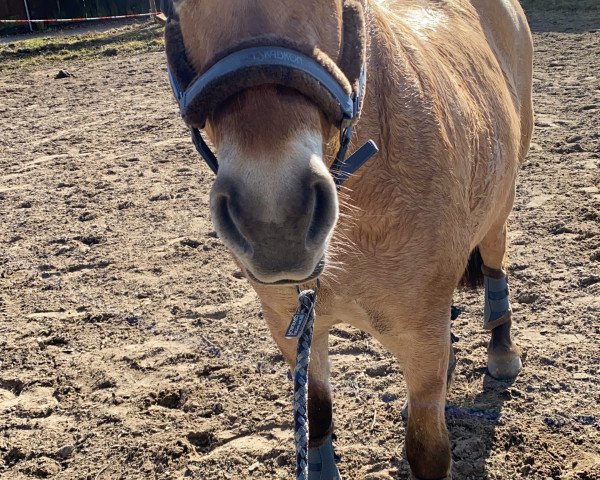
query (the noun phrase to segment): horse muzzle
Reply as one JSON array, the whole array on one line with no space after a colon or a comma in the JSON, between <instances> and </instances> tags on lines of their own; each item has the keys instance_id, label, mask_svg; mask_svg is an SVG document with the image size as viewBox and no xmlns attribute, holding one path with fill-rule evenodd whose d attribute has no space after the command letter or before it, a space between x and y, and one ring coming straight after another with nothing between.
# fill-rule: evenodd
<instances>
[{"instance_id":1,"label":"horse muzzle","mask_svg":"<svg viewBox=\"0 0 600 480\"><path fill-rule=\"evenodd\" d=\"M238 169L221 169L212 190L210 203L213 222L223 242L234 254L246 270L250 279L263 284L296 284L316 277L324 270L326 250L338 218L339 209L335 185L322 161L316 159L300 173L299 167L286 169L264 170L260 176L258 167L251 168L252 175L245 174Z\"/></svg>"}]
</instances>

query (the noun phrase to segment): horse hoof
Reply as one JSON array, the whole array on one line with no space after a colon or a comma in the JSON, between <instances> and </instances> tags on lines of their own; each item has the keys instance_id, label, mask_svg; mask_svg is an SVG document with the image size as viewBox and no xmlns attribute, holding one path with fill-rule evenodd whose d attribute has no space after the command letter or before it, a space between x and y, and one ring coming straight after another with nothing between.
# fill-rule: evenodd
<instances>
[{"instance_id":1,"label":"horse hoof","mask_svg":"<svg viewBox=\"0 0 600 480\"><path fill-rule=\"evenodd\" d=\"M406 400L403 405L401 412L402 419L406 421L408 420L409 413L408 412L408 400Z\"/></svg>"},{"instance_id":2,"label":"horse hoof","mask_svg":"<svg viewBox=\"0 0 600 480\"><path fill-rule=\"evenodd\" d=\"M515 378L520 372L522 368L522 362L520 357L517 353L511 356L507 355L495 355L493 352L488 355L488 370L491 376L499 380L506 380Z\"/></svg>"}]
</instances>

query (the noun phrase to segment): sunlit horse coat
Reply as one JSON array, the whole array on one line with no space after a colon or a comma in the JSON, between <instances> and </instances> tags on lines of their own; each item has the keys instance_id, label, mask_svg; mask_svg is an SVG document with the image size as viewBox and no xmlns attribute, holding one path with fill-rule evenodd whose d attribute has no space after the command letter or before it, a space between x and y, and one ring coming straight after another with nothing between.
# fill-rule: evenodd
<instances>
[{"instance_id":1,"label":"sunlit horse coat","mask_svg":"<svg viewBox=\"0 0 600 480\"><path fill-rule=\"evenodd\" d=\"M364 106L352 142L356 147L372 137L382 152L351 178L338 196L328 170L339 136L319 104L293 88L264 84L236 92L213 108L203 127L218 152L220 169L211 194L211 212L218 232L252 282L260 298L270 330L288 362L294 363L295 344L282 336L297 301L293 285L315 277L324 267L310 367L309 408L312 454L320 463L312 470L310 479L333 480L338 474L331 457L330 438L333 428L327 345L329 328L339 322L349 323L377 338L400 361L409 391L406 451L414 477L435 480L451 475L451 451L443 415L451 344L449 315L452 296L473 251L480 251L486 283L486 326L492 333L487 366L496 377L514 377L521 367L519 353L510 338L511 317L505 273L506 221L513 204L517 171L528 150L532 129L532 42L527 22L517 0L359 0L178 0L166 32L171 65L184 59L195 73L202 73L224 51L244 41L267 34L300 45L341 65L343 57L344 8L354 8L365 16L367 47L367 85Z\"/></svg>"}]
</instances>

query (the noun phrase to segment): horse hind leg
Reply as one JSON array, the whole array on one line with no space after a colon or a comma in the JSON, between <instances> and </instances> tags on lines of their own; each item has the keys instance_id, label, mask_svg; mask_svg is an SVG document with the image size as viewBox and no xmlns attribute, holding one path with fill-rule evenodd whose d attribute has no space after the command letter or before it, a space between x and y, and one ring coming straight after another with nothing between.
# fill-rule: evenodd
<instances>
[{"instance_id":1,"label":"horse hind leg","mask_svg":"<svg viewBox=\"0 0 600 480\"><path fill-rule=\"evenodd\" d=\"M505 222L501 226L491 229L480 244L479 249L483 263L481 268L484 277L485 295L484 328L491 332L492 336L488 348L488 370L493 377L499 379L508 379L516 377L522 368L521 353L511 339L512 312L510 306L507 274L504 268L507 234L507 226Z\"/></svg>"}]
</instances>

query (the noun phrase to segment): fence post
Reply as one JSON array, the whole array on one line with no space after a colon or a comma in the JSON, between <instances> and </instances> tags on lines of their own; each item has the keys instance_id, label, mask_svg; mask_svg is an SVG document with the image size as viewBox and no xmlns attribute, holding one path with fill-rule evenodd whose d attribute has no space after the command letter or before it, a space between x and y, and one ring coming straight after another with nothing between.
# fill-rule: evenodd
<instances>
[{"instance_id":1,"label":"fence post","mask_svg":"<svg viewBox=\"0 0 600 480\"><path fill-rule=\"evenodd\" d=\"M23 0L26 12L27 18L29 22L29 27L31 32L33 32L33 29L30 14L28 5L27 0Z\"/></svg>"},{"instance_id":2,"label":"fence post","mask_svg":"<svg viewBox=\"0 0 600 480\"><path fill-rule=\"evenodd\" d=\"M150 0L150 11L152 12L156 12L157 10L155 0Z\"/></svg>"}]
</instances>

